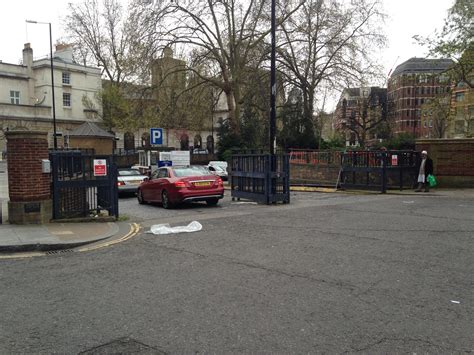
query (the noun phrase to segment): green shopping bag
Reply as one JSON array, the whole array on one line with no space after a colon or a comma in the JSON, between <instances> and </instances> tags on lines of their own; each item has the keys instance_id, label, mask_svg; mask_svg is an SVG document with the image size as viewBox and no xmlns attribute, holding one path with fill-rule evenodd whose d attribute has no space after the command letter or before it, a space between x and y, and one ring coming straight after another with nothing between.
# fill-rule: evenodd
<instances>
[{"instance_id":1,"label":"green shopping bag","mask_svg":"<svg viewBox=\"0 0 474 355\"><path fill-rule=\"evenodd\" d=\"M437 183L435 176L430 174L430 176L429 174L427 178L428 184L431 186L429 187L434 187L438 184Z\"/></svg>"}]
</instances>

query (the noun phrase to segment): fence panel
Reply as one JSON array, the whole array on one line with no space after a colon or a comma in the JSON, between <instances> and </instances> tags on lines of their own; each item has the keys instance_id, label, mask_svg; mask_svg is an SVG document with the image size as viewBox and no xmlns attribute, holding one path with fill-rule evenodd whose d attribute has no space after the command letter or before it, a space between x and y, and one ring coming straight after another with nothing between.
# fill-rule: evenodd
<instances>
[{"instance_id":1,"label":"fence panel","mask_svg":"<svg viewBox=\"0 0 474 355\"><path fill-rule=\"evenodd\" d=\"M264 203L268 204L279 202L290 203L289 176L290 165L289 162L289 156L285 154L272 155L258 154L233 154L231 158L231 162L230 166L231 172L230 180L231 184L231 195L233 200L242 198Z\"/></svg>"},{"instance_id":2,"label":"fence panel","mask_svg":"<svg viewBox=\"0 0 474 355\"><path fill-rule=\"evenodd\" d=\"M340 169L341 157L342 151L318 150L307 150L291 149L289 155L289 161L291 165L291 171L290 182L292 186L296 186L300 185L307 186L329 186L334 187L337 183Z\"/></svg>"},{"instance_id":3,"label":"fence panel","mask_svg":"<svg viewBox=\"0 0 474 355\"><path fill-rule=\"evenodd\" d=\"M379 190L384 194L388 188L398 188L401 190L408 187L412 187L416 172L415 170L418 153L413 151L350 151L342 154L341 159L341 166L340 187L347 188L371 190Z\"/></svg>"}]
</instances>

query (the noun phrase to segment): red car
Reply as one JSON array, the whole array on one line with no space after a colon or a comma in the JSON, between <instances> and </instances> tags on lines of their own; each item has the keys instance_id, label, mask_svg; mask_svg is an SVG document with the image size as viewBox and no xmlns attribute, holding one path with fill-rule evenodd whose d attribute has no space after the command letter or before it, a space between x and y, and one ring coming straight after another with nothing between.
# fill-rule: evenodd
<instances>
[{"instance_id":1,"label":"red car","mask_svg":"<svg viewBox=\"0 0 474 355\"><path fill-rule=\"evenodd\" d=\"M220 177L213 175L205 168L201 167L188 166L186 167L164 167L160 168L155 171L139 185L137 193L138 202L142 204L150 202L161 202L164 208L170 208L176 205L184 202L199 201L206 201L208 205L216 205L221 198L223 198L224 190L222 179Z\"/></svg>"}]
</instances>

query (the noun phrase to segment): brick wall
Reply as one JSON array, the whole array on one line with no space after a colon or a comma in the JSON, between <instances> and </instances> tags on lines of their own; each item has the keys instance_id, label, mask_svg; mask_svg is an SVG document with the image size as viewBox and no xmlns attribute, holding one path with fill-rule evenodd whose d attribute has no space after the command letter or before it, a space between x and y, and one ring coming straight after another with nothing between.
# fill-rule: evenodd
<instances>
[{"instance_id":1,"label":"brick wall","mask_svg":"<svg viewBox=\"0 0 474 355\"><path fill-rule=\"evenodd\" d=\"M322 166L309 164L305 164L291 163L290 172L290 183L295 185L300 184L305 184L325 186L335 186L337 182L340 166L339 164L335 165L330 165Z\"/></svg>"},{"instance_id":2,"label":"brick wall","mask_svg":"<svg viewBox=\"0 0 474 355\"><path fill-rule=\"evenodd\" d=\"M434 173L437 178L438 182L441 187L474 187L474 139L435 139L431 140L417 140L416 147L417 151L427 150L429 155L433 160L434 168Z\"/></svg>"},{"instance_id":3,"label":"brick wall","mask_svg":"<svg viewBox=\"0 0 474 355\"><path fill-rule=\"evenodd\" d=\"M10 201L18 202L23 201L38 201L45 200L50 198L50 174L42 173L42 159L49 159L48 148L47 133L28 131L10 131L6 132L7 140L7 151L9 191Z\"/></svg>"}]
</instances>

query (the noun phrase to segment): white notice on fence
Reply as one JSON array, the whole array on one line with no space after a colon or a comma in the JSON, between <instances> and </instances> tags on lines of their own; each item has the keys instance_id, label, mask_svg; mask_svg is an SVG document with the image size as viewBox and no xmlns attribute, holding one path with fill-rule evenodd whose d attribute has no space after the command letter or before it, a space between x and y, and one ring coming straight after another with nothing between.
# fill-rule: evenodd
<instances>
[{"instance_id":1,"label":"white notice on fence","mask_svg":"<svg viewBox=\"0 0 474 355\"><path fill-rule=\"evenodd\" d=\"M190 152L188 151L171 151L171 159L173 166L186 166L190 165Z\"/></svg>"}]
</instances>

